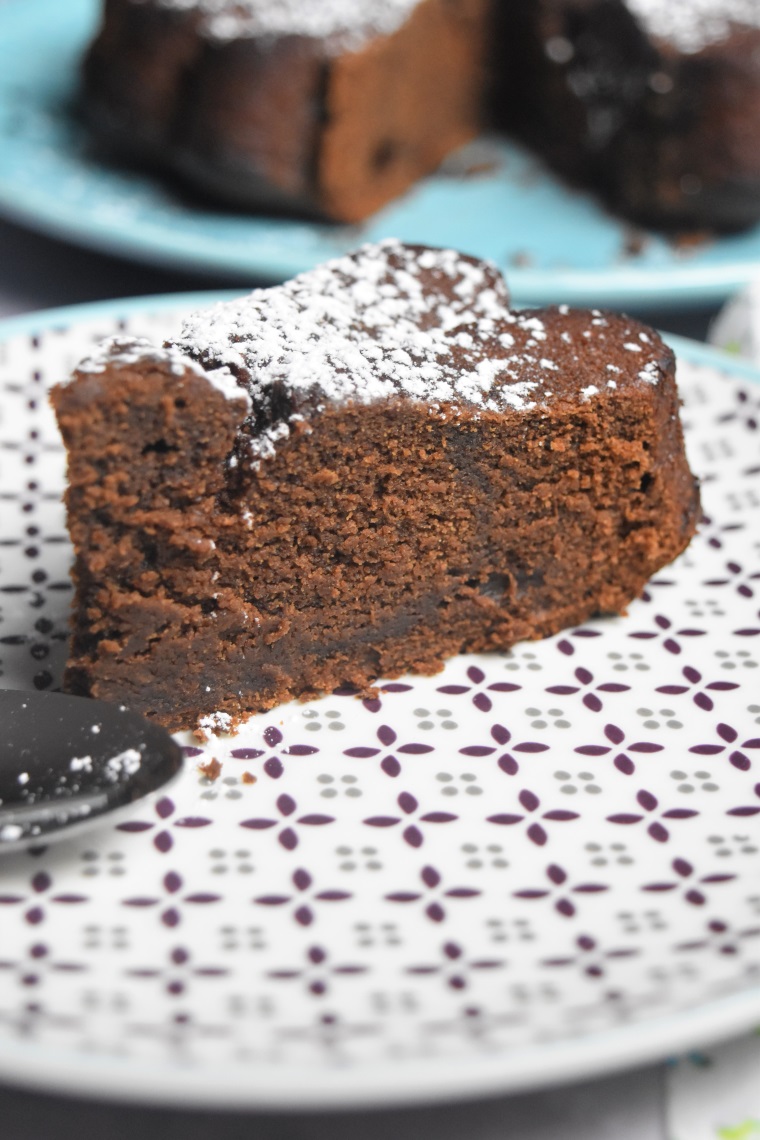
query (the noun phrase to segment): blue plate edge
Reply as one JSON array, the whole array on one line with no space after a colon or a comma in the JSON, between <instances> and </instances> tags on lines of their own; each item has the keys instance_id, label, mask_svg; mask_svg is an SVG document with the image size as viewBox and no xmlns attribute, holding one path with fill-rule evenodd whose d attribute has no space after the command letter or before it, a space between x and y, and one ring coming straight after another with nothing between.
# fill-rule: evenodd
<instances>
[{"instance_id":1,"label":"blue plate edge","mask_svg":"<svg viewBox=\"0 0 760 1140\"><path fill-rule=\"evenodd\" d=\"M728 264L730 266L668 268L666 278L652 285L657 273L652 269L584 270L555 270L502 269L515 304L547 304L549 296L561 295L565 302L585 306L673 309L719 303L760 277L760 261ZM65 211L59 214L44 194L36 207L19 205L14 199L17 187L4 185L0 173L0 214L3 219L32 232L103 255L168 269L183 270L199 275L216 272L229 279L250 277L277 283L313 268L310 259L282 249L275 253L256 252L252 260L232 257L228 250L223 264L209 251L181 247L180 241L162 243L139 229L128 238L93 221L78 223ZM363 244L359 234L356 245Z\"/></svg>"},{"instance_id":2,"label":"blue plate edge","mask_svg":"<svg viewBox=\"0 0 760 1140\"><path fill-rule=\"evenodd\" d=\"M549 270L540 272L516 268L502 270L516 305L544 305L550 296L562 295L568 304L637 309L659 307L669 309L720 304L737 291L760 278L760 260L716 267L692 266L687 262L676 270L670 266L661 278L655 268L599 271ZM0 174L0 217L32 232L106 256L111 256L146 265L204 275L218 273L231 279L279 282L313 267L309 259L280 248L276 253L257 252L249 263L220 250L213 254L190 248L182 249L180 241L162 241L161 234L137 232L126 238L109 227L90 222L77 224L65 210L59 215L46 197L41 195L37 208L21 206L14 198L17 187L5 185ZM364 244L359 235L357 245Z\"/></svg>"}]
</instances>

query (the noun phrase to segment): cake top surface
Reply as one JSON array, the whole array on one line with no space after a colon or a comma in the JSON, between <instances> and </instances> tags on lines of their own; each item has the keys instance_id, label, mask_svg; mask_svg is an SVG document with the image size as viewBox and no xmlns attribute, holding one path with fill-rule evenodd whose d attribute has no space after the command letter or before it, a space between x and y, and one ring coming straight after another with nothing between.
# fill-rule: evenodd
<instances>
[{"instance_id":1,"label":"cake top surface","mask_svg":"<svg viewBox=\"0 0 760 1140\"><path fill-rule=\"evenodd\" d=\"M527 408L563 390L576 393L579 370L608 378L621 352L628 364L635 353L639 372L662 360L663 346L632 321L628 345L622 326L608 337L609 319L598 313L554 312L551 330L534 311L511 312L506 285L496 266L453 251L412 246L389 239L327 263L280 286L258 290L238 300L220 303L189 317L168 349L183 353L217 376L227 369L250 395L254 407L265 420L283 419L294 412L319 410L327 404L372 403L400 394L438 408L445 404L491 411Z\"/></svg>"},{"instance_id":2,"label":"cake top surface","mask_svg":"<svg viewBox=\"0 0 760 1140\"><path fill-rule=\"evenodd\" d=\"M205 378L228 399L241 399L250 407L251 399L246 389L240 387L228 369L204 369L178 350L168 345L161 347L144 338L121 335L108 338L98 343L93 349L77 366L77 373L103 373L110 367L128 367L153 363L181 377L189 367Z\"/></svg>"},{"instance_id":3,"label":"cake top surface","mask_svg":"<svg viewBox=\"0 0 760 1140\"><path fill-rule=\"evenodd\" d=\"M406 246L392 239L360 249L299 276L281 286L258 290L238 300L221 303L188 318L173 346L209 369L227 368L245 385L257 406L266 404L276 386L279 400L297 404L312 393L322 402L375 402L399 392L430 403L457 402L484 404L484 371L481 342L498 321L511 320L505 283L495 266L451 251ZM460 325L472 326L474 334L458 340L451 332Z\"/></svg>"},{"instance_id":4,"label":"cake top surface","mask_svg":"<svg viewBox=\"0 0 760 1140\"><path fill-rule=\"evenodd\" d=\"M152 0L160 7L197 13L201 17L203 31L213 38L224 40L257 36L303 36L316 39L340 38L343 47L360 46L362 41L371 36L392 34L422 0ZM144 4L147 0L133 0Z\"/></svg>"},{"instance_id":5,"label":"cake top surface","mask_svg":"<svg viewBox=\"0 0 760 1140\"><path fill-rule=\"evenodd\" d=\"M688 54L698 52L711 44L724 41L736 27L760 28L760 0L625 0L629 8L651 35L669 42L680 51Z\"/></svg>"},{"instance_id":6,"label":"cake top surface","mask_svg":"<svg viewBox=\"0 0 760 1140\"><path fill-rule=\"evenodd\" d=\"M511 311L505 282L494 265L452 251L405 245L392 238L327 263L284 284L215 305L187 317L179 335L161 349L146 342L108 342L80 367L80 373L155 363L178 375L185 366L204 375L226 398L245 398L250 412L242 431L255 463L273 453L276 444L287 437L295 423L349 403L366 405L401 396L423 404L431 413L449 416L525 411L563 399L586 401L604 390L657 384L670 367L670 354L655 333L629 318L567 309Z\"/></svg>"}]
</instances>

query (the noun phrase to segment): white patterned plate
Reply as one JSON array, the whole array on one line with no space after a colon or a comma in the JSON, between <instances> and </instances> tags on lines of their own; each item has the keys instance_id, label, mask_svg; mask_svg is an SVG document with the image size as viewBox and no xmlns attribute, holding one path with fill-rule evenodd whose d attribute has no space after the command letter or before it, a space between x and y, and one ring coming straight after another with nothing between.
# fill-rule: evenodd
<instances>
[{"instance_id":1,"label":"white patterned plate","mask_svg":"<svg viewBox=\"0 0 760 1140\"><path fill-rule=\"evenodd\" d=\"M625 618L595 622L503 655L454 658L440 676L391 682L373 702L341 693L253 718L240 734L188 750L187 771L170 794L135 807L132 818L51 849L9 857L0 862L0 1077L46 1086L173 1103L295 1107L401 1102L531 1087L662 1057L669 1050L741 1031L760 1018L760 392L753 369L680 341L680 376L691 461L703 481L705 521L688 554L656 577ZM105 304L7 322L0 352L1 648L5 685L44 688L57 684L65 654L69 553L62 512L63 455L44 392L97 337L124 327L161 337L195 298ZM223 764L214 783L197 770L213 756Z\"/></svg>"}]
</instances>

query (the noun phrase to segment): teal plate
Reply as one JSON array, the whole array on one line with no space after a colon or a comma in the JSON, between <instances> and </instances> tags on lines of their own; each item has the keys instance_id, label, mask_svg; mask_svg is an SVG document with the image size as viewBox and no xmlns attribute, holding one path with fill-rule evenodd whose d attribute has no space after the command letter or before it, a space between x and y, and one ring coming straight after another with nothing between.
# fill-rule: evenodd
<instances>
[{"instance_id":1,"label":"teal plate","mask_svg":"<svg viewBox=\"0 0 760 1140\"><path fill-rule=\"evenodd\" d=\"M516 302L528 304L560 301L621 307L681 306L720 302L760 272L760 228L736 236L680 246L655 235L644 235L641 252L631 253L631 227L605 213L590 196L570 190L547 173L529 154L512 144L483 140L439 173L359 227L337 227L215 210L178 196L171 187L146 174L104 165L90 150L86 133L72 114L81 55L96 25L100 0L6 0L0 6L0 214L68 241L143 261L238 278L283 279L366 241L392 236L433 245L445 245L495 260L508 275ZM468 164L488 171L466 177Z\"/></svg>"}]
</instances>

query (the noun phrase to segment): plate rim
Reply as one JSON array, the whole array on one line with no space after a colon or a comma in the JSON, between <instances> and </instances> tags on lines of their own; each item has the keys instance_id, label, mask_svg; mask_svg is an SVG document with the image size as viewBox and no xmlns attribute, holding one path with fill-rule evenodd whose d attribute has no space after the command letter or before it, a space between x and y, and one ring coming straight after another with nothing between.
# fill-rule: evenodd
<instances>
[{"instance_id":1,"label":"plate rim","mask_svg":"<svg viewBox=\"0 0 760 1140\"><path fill-rule=\"evenodd\" d=\"M300 1073L297 1099L286 1070L256 1064L252 1077L241 1082L241 1069L214 1072L212 1081L198 1081L196 1068L153 1069L145 1063L124 1066L118 1058L72 1055L61 1049L0 1040L0 1079L25 1087L102 1099L157 1105L303 1112L418 1105L512 1094L593 1078L663 1060L676 1052L717 1043L752 1029L760 1020L760 987L753 987L649 1020L627 1023L576 1039L567 1038L522 1049L517 1067L507 1053L464 1057L445 1067L446 1081L441 1080L442 1059L417 1058L405 1065L387 1061L371 1066ZM85 303L22 314L0 321L0 341L107 317L188 309L237 295L236 291L214 291L137 297ZM711 367L732 376L760 384L760 368L712 347L677 336L665 336L678 355L693 364Z\"/></svg>"},{"instance_id":2,"label":"plate rim","mask_svg":"<svg viewBox=\"0 0 760 1140\"><path fill-rule=\"evenodd\" d=\"M203 241L198 249L198 236L163 232L156 226L141 226L125 232L123 225L98 219L71 208L51 194L24 187L24 201L19 200L16 181L0 172L0 216L32 230L85 248L135 261L189 271L218 273L227 278L253 277L278 281L311 267L310 260L304 261L298 246L288 248L260 239L253 257L245 255L244 242L229 248L207 249ZM580 303L605 298L608 304L620 306L694 306L718 303L760 276L760 257L718 265L696 265L686 256L681 263L642 267L627 263L599 270L548 269L538 270L519 266L507 272L510 288L522 303L541 303L548 297L562 296ZM0 8L0 32L26 16L26 24L39 34L39 19L33 16L34 7L51 1L7 0ZM266 215L252 215L253 221L272 222ZM567 185L567 194L585 193ZM299 219L293 219L295 224L311 225ZM382 219L382 210L372 218Z\"/></svg>"},{"instance_id":3,"label":"plate rim","mask_svg":"<svg viewBox=\"0 0 760 1140\"><path fill-rule=\"evenodd\" d=\"M752 1030L760 1020L760 990L758 986L667 1017L624 1025L576 1039L548 1042L520 1050L520 1067L510 1066L510 1053L460 1057L447 1066L447 1058L416 1058L402 1065L388 1061L363 1068L349 1066L315 1070L300 1069L297 1094L286 1070L251 1061L252 1072L241 1082L243 1068L215 1069L205 1083L196 1066L157 1069L143 1062L121 1070L118 1059L91 1054L71 1056L61 1049L48 1050L42 1061L52 1060L45 1072L40 1072L40 1051L23 1042L8 1047L0 1041L0 1079L26 1087L96 1099L179 1108L241 1109L303 1113L420 1106L528 1093L571 1084L665 1062L679 1053L715 1046Z\"/></svg>"}]
</instances>

